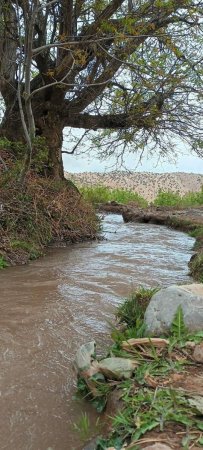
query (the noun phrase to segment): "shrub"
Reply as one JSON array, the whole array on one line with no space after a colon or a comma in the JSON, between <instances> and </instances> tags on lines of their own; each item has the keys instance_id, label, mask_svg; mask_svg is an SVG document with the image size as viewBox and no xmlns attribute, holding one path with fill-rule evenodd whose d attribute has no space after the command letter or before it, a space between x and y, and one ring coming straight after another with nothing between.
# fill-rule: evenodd
<instances>
[{"instance_id":1,"label":"shrub","mask_svg":"<svg viewBox=\"0 0 203 450\"><path fill-rule=\"evenodd\" d=\"M147 205L147 201L142 197L138 194L131 191L126 190L122 189L111 189L107 187L103 186L96 186L94 187L81 187L80 190L84 198L94 204L103 203L105 203L109 201L117 201L115 202L126 204L130 202L135 202L139 206L146 207Z\"/></svg>"}]
</instances>

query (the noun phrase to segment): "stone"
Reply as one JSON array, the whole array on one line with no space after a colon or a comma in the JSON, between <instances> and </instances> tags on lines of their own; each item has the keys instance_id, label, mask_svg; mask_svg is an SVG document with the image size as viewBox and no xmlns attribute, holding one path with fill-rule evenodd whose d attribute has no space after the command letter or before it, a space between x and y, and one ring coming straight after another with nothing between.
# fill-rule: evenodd
<instances>
[{"instance_id":1,"label":"stone","mask_svg":"<svg viewBox=\"0 0 203 450\"><path fill-rule=\"evenodd\" d=\"M191 406L195 408L198 414L203 415L203 397L198 395L195 395L188 399L188 401L190 405Z\"/></svg>"},{"instance_id":2,"label":"stone","mask_svg":"<svg viewBox=\"0 0 203 450\"><path fill-rule=\"evenodd\" d=\"M108 420L109 423L109 418L113 418L117 413L119 411L121 411L124 405L124 401L122 399L123 393L122 389L115 389L109 393L107 400L107 403L105 411L105 416Z\"/></svg>"},{"instance_id":3,"label":"stone","mask_svg":"<svg viewBox=\"0 0 203 450\"><path fill-rule=\"evenodd\" d=\"M89 369L91 365L92 359L95 353L96 344L95 341L93 341L82 345L78 350L76 354L75 360L75 364L76 368L79 372L82 371Z\"/></svg>"},{"instance_id":4,"label":"stone","mask_svg":"<svg viewBox=\"0 0 203 450\"><path fill-rule=\"evenodd\" d=\"M182 307L185 325L191 333L192 332L203 330L203 284L191 284L189 285L180 285L182 286L174 285L160 290L153 295L145 313L145 322L147 326L147 330L150 334L159 335L169 331L172 322L179 305Z\"/></svg>"},{"instance_id":5,"label":"stone","mask_svg":"<svg viewBox=\"0 0 203 450\"><path fill-rule=\"evenodd\" d=\"M85 445L82 450L95 450L97 446L97 441L98 437L96 437L94 438Z\"/></svg>"},{"instance_id":6,"label":"stone","mask_svg":"<svg viewBox=\"0 0 203 450\"><path fill-rule=\"evenodd\" d=\"M115 379L117 380L126 379L130 378L133 372L137 366L138 365L137 361L125 358L115 357L112 357L101 360L99 363L99 371L108 379Z\"/></svg>"},{"instance_id":7,"label":"stone","mask_svg":"<svg viewBox=\"0 0 203 450\"><path fill-rule=\"evenodd\" d=\"M195 346L193 354L193 358L196 362L203 363L203 342Z\"/></svg>"},{"instance_id":8,"label":"stone","mask_svg":"<svg viewBox=\"0 0 203 450\"><path fill-rule=\"evenodd\" d=\"M167 445L160 443L157 442L157 443L148 446L143 448L143 450L172 450L171 447L170 447Z\"/></svg>"}]
</instances>

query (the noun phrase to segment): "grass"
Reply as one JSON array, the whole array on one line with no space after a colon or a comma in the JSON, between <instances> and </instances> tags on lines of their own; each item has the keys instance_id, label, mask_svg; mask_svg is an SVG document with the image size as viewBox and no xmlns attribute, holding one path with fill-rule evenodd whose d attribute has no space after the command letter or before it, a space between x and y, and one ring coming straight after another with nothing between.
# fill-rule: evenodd
<instances>
[{"instance_id":1,"label":"grass","mask_svg":"<svg viewBox=\"0 0 203 450\"><path fill-rule=\"evenodd\" d=\"M6 260L5 260L3 256L0 256L0 269L3 269L9 266L9 265Z\"/></svg>"},{"instance_id":2,"label":"grass","mask_svg":"<svg viewBox=\"0 0 203 450\"><path fill-rule=\"evenodd\" d=\"M79 188L81 193L85 199L91 202L96 205L102 203L106 203L111 201L115 201L119 203L126 204L130 202L135 202L137 206L144 207L148 207L148 202L141 196L138 193L123 189L111 189L107 187L103 186L97 186L87 187L83 186ZM152 205L156 206L185 208L183 207L197 207L203 205L203 186L200 192L190 192L182 196L177 192L168 191L164 191L160 190Z\"/></svg>"},{"instance_id":3,"label":"grass","mask_svg":"<svg viewBox=\"0 0 203 450\"><path fill-rule=\"evenodd\" d=\"M112 447L118 450L123 448L130 449L140 449L140 444L147 442L146 437L150 436L149 432L156 430L161 433L173 426L174 434L178 426L180 431L179 442L179 447L187 450L195 444L202 444L203 419L195 399L189 392L172 387L172 379L184 371L186 367L190 368L191 363L190 352L187 342L201 342L203 338L203 331L191 336L185 327L182 308L178 308L174 317L169 335L162 346L157 345L151 336L146 346L140 338L138 344L126 342L127 334L134 326L136 330L139 318L139 328L144 322L144 314L151 296L158 290L141 288L125 300L124 304L119 306L116 315L118 320L117 333L113 332L114 342L108 352L108 356L116 356L136 360L138 364L130 379L114 382L98 373L87 379L83 378L79 380L79 388L84 397L90 400L92 404L102 411L107 403L109 393L115 390L120 393L121 404L117 412L112 418L112 430L108 436L98 438L96 450L102 450ZM146 329L142 334L146 336Z\"/></svg>"},{"instance_id":4,"label":"grass","mask_svg":"<svg viewBox=\"0 0 203 450\"><path fill-rule=\"evenodd\" d=\"M101 186L97 186L93 187L80 187L80 191L84 198L89 201L95 205L101 203L106 203L111 201L115 201L119 203L126 204L130 202L135 202L138 206L143 207L147 207L147 201L142 197L138 194L131 191L126 190L122 189L111 189L107 187Z\"/></svg>"},{"instance_id":5,"label":"grass","mask_svg":"<svg viewBox=\"0 0 203 450\"><path fill-rule=\"evenodd\" d=\"M10 243L12 249L14 250L21 249L28 253L29 255L29 259L32 260L37 259L42 253L33 243L29 241L20 240L12 239Z\"/></svg>"},{"instance_id":6,"label":"grass","mask_svg":"<svg viewBox=\"0 0 203 450\"><path fill-rule=\"evenodd\" d=\"M90 420L87 414L82 412L81 416L77 423L74 423L73 426L74 431L78 434L79 434L80 438L82 441L86 441L91 437L92 433L92 429L94 429L94 434L96 430L99 433L101 426L99 417L97 418L94 424L90 423Z\"/></svg>"},{"instance_id":7,"label":"grass","mask_svg":"<svg viewBox=\"0 0 203 450\"><path fill-rule=\"evenodd\" d=\"M183 196L180 196L179 193L170 191L159 191L159 192L153 204L156 206L180 207L189 207L202 206L203 204L203 186L200 192L192 192L188 193Z\"/></svg>"},{"instance_id":8,"label":"grass","mask_svg":"<svg viewBox=\"0 0 203 450\"><path fill-rule=\"evenodd\" d=\"M135 327L138 320L143 322L145 311L152 297L158 290L157 288L151 289L146 289L142 287L135 291L118 307L117 311L116 316L119 320L120 323L124 323L128 328Z\"/></svg>"}]
</instances>

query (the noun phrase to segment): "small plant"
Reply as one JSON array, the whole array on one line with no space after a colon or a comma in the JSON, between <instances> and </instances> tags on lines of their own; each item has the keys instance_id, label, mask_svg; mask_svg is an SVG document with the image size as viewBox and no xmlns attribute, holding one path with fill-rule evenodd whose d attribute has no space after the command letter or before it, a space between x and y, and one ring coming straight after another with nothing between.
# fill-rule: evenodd
<instances>
[{"instance_id":1,"label":"small plant","mask_svg":"<svg viewBox=\"0 0 203 450\"><path fill-rule=\"evenodd\" d=\"M178 341L180 341L184 339L188 334L188 332L186 327L184 321L183 311L181 305L179 305L173 319L171 326L171 330L170 330L172 335L177 338Z\"/></svg>"},{"instance_id":2,"label":"small plant","mask_svg":"<svg viewBox=\"0 0 203 450\"><path fill-rule=\"evenodd\" d=\"M119 306L117 311L116 316L119 320L120 323L124 323L129 328L133 328L139 326L141 326L143 321L145 312L148 305L152 297L158 290L158 288L150 289L146 289L142 287L131 294L128 299L126 299L124 303Z\"/></svg>"},{"instance_id":3,"label":"small plant","mask_svg":"<svg viewBox=\"0 0 203 450\"><path fill-rule=\"evenodd\" d=\"M9 265L6 261L3 256L0 256L0 269L3 269L9 266Z\"/></svg>"},{"instance_id":4,"label":"small plant","mask_svg":"<svg viewBox=\"0 0 203 450\"><path fill-rule=\"evenodd\" d=\"M79 434L82 440L87 440L90 434L90 423L88 415L86 413L82 413L81 417L78 422L79 423L74 423L74 428Z\"/></svg>"},{"instance_id":5,"label":"small plant","mask_svg":"<svg viewBox=\"0 0 203 450\"><path fill-rule=\"evenodd\" d=\"M92 433L92 428L94 431L94 435L96 431L98 433L99 433L101 428L100 418L98 417L95 422L94 424L90 424L90 422L89 418L87 414L82 412L81 417L78 422L73 424L74 430L79 434L82 441L85 441L90 438L90 437Z\"/></svg>"}]
</instances>

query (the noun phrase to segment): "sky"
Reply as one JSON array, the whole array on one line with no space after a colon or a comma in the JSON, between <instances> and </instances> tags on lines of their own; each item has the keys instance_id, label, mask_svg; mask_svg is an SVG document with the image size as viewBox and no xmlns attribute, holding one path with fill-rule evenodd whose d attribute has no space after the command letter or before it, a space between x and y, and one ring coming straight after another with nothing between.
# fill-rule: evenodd
<instances>
[{"instance_id":1,"label":"sky","mask_svg":"<svg viewBox=\"0 0 203 450\"><path fill-rule=\"evenodd\" d=\"M73 173L84 172L107 172L113 170L125 170L125 168L130 171L141 172L166 173L167 172L182 172L203 174L203 159L191 154L191 153L182 146L179 150L179 155L176 161L163 160L159 160L157 155L153 158L146 155L142 158L142 163L139 163L139 158L132 154L126 154L125 163L125 167L116 167L116 162L114 158L109 158L108 160L101 162L96 153L92 153L91 157L85 154L80 156L70 155L64 155L63 159L65 172L66 171ZM68 144L64 138L64 147L68 150Z\"/></svg>"}]
</instances>

